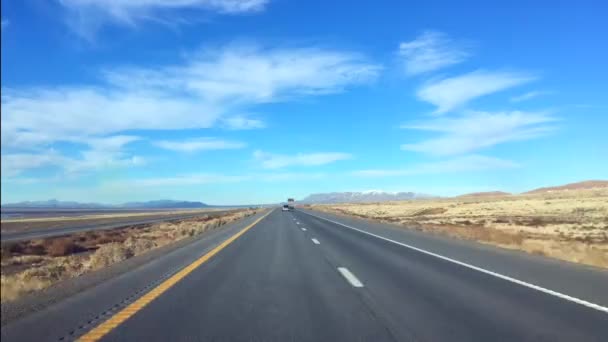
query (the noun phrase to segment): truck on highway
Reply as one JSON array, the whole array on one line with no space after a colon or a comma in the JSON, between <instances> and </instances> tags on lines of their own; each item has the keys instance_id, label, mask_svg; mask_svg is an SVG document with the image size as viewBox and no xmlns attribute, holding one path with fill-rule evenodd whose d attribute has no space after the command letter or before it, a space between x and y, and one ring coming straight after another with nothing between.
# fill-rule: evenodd
<instances>
[{"instance_id":1,"label":"truck on highway","mask_svg":"<svg viewBox=\"0 0 608 342\"><path fill-rule=\"evenodd\" d=\"M288 210L294 210L295 200L292 198L288 198Z\"/></svg>"}]
</instances>

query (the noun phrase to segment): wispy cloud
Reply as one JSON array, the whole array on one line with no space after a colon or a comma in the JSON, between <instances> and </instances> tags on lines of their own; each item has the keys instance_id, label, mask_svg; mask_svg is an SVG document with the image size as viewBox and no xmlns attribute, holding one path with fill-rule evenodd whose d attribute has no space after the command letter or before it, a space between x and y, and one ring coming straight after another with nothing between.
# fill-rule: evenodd
<instances>
[{"instance_id":1,"label":"wispy cloud","mask_svg":"<svg viewBox=\"0 0 608 342\"><path fill-rule=\"evenodd\" d=\"M9 23L10 23L8 19L2 18L1 21L1 28L3 32L9 25Z\"/></svg>"},{"instance_id":2,"label":"wispy cloud","mask_svg":"<svg viewBox=\"0 0 608 342\"><path fill-rule=\"evenodd\" d=\"M435 114L443 114L462 106L473 99L500 91L535 80L535 76L531 74L522 72L492 71L477 70L472 72L457 76L435 80L427 83L420 88L417 92L417 96L422 100L430 103L436 106Z\"/></svg>"},{"instance_id":3,"label":"wispy cloud","mask_svg":"<svg viewBox=\"0 0 608 342\"><path fill-rule=\"evenodd\" d=\"M180 11L227 14L238 14L258 12L264 9L267 4L268 0L151 0L60 0L59 2L68 12L67 19L69 24L79 35L90 39L100 28L109 23L132 27L143 21L151 21L169 23L179 23L184 21L180 16Z\"/></svg>"},{"instance_id":4,"label":"wispy cloud","mask_svg":"<svg viewBox=\"0 0 608 342\"><path fill-rule=\"evenodd\" d=\"M26 170L44 167L61 165L65 158L55 151L53 150L47 150L40 153L24 153L2 154L0 164L2 177L13 177L19 175Z\"/></svg>"},{"instance_id":5,"label":"wispy cloud","mask_svg":"<svg viewBox=\"0 0 608 342\"><path fill-rule=\"evenodd\" d=\"M416 143L401 145L402 150L419 152L440 156L462 154L493 146L499 144L514 141L518 141L530 139L545 135L555 128L549 124L557 121L554 117L546 113L513 111L493 113L487 112L473 112L454 118L439 118L417 123L402 125L402 128L442 133L439 137Z\"/></svg>"},{"instance_id":6,"label":"wispy cloud","mask_svg":"<svg viewBox=\"0 0 608 342\"><path fill-rule=\"evenodd\" d=\"M155 145L164 149L181 152L191 152L211 150L237 149L245 147L245 143L236 141L232 141L214 138L198 138L186 140L178 141L161 140L153 143Z\"/></svg>"},{"instance_id":7,"label":"wispy cloud","mask_svg":"<svg viewBox=\"0 0 608 342\"><path fill-rule=\"evenodd\" d=\"M38 146L58 141L72 140L76 137L91 137L109 135L129 130L156 130L208 128L219 124L222 118L227 118L228 125L241 128L261 125L256 120L229 116L235 112L242 112L260 103L278 102L305 96L321 95L340 92L351 86L367 83L375 79L381 68L355 53L312 48L266 49L255 46L228 46L222 49L195 54L180 65L157 66L149 68L121 68L108 70L103 74L102 85L93 87L89 85L64 87L60 86L32 88L2 88L2 147ZM116 120L116 115L120 115L120 120Z\"/></svg>"},{"instance_id":8,"label":"wispy cloud","mask_svg":"<svg viewBox=\"0 0 608 342\"><path fill-rule=\"evenodd\" d=\"M121 180L108 183L105 185L120 186L152 187L177 186L184 186L209 184L228 183L240 182L249 179L249 176L227 175L217 174L202 173L198 174L181 175L173 177L165 177L145 178L129 180Z\"/></svg>"},{"instance_id":9,"label":"wispy cloud","mask_svg":"<svg viewBox=\"0 0 608 342\"><path fill-rule=\"evenodd\" d=\"M26 153L21 152L15 153L2 153L2 175L9 177L20 175L25 171L48 167L53 167L62 170L67 173L74 173L107 168L113 168L143 165L146 161L141 157L124 152L122 147L141 138L135 136L117 135L116 136L73 139L71 143L86 146L77 156L69 157L62 154L56 149L39 149Z\"/></svg>"},{"instance_id":10,"label":"wispy cloud","mask_svg":"<svg viewBox=\"0 0 608 342\"><path fill-rule=\"evenodd\" d=\"M133 179L125 179L105 182L103 186L116 187L140 187L144 188L189 186L214 184L252 182L280 182L298 180L312 180L324 178L328 175L324 173L302 173L280 172L269 172L267 173L222 174L216 173L199 173L179 175L172 177L157 177Z\"/></svg>"},{"instance_id":11,"label":"wispy cloud","mask_svg":"<svg viewBox=\"0 0 608 342\"><path fill-rule=\"evenodd\" d=\"M527 92L520 95L511 97L510 101L513 102L520 102L528 100L535 98L539 96L550 94L550 92L548 91L529 91L531 92Z\"/></svg>"},{"instance_id":12,"label":"wispy cloud","mask_svg":"<svg viewBox=\"0 0 608 342\"><path fill-rule=\"evenodd\" d=\"M399 55L404 59L406 73L410 75L420 74L437 70L452 65L460 63L467 59L470 55L467 48L463 43L459 43L452 40L444 33L433 31L426 31L414 40L408 42L404 42L399 45Z\"/></svg>"},{"instance_id":13,"label":"wispy cloud","mask_svg":"<svg viewBox=\"0 0 608 342\"><path fill-rule=\"evenodd\" d=\"M256 174L252 176L252 180L257 180L265 182L274 182L295 181L314 180L326 178L328 175L325 173L313 172L315 173L305 173L301 172L297 173L287 172L272 172L274 173Z\"/></svg>"},{"instance_id":14,"label":"wispy cloud","mask_svg":"<svg viewBox=\"0 0 608 342\"><path fill-rule=\"evenodd\" d=\"M263 121L233 113L242 113L259 104L292 100L302 97L342 92L348 87L374 81L381 67L371 63L361 55L349 52L311 48L267 49L257 46L230 45L217 50L199 52L186 59L183 64L141 68L119 68L106 70L102 75L101 85L63 86L28 88L2 88L2 103L1 132L3 154L22 154L11 158L21 159L10 166L12 174L19 174L28 169L57 165L67 172L122 166L141 165L144 161L141 157L125 153L121 147L139 138L122 135L124 131L198 129L218 126L230 129L250 129L264 127ZM182 142L162 141L157 144L166 149L181 151L242 147L243 143L215 140L199 140ZM58 155L53 161L42 158L32 158L28 153L35 154L59 142L79 144L79 158Z\"/></svg>"},{"instance_id":15,"label":"wispy cloud","mask_svg":"<svg viewBox=\"0 0 608 342\"><path fill-rule=\"evenodd\" d=\"M472 172L514 168L520 167L517 163L507 160L479 155L468 155L452 159L442 161L416 164L396 169L371 169L355 171L353 175L364 177L390 177L435 174L466 172Z\"/></svg>"},{"instance_id":16,"label":"wispy cloud","mask_svg":"<svg viewBox=\"0 0 608 342\"><path fill-rule=\"evenodd\" d=\"M265 128L266 126L265 122L261 120L247 117L240 115L235 116L227 117L222 120L223 125L226 129L233 130L247 130Z\"/></svg>"},{"instance_id":17,"label":"wispy cloud","mask_svg":"<svg viewBox=\"0 0 608 342\"><path fill-rule=\"evenodd\" d=\"M317 153L301 153L294 155L273 154L257 150L253 155L263 168L270 169L275 169L293 166L317 166L332 163L338 161L351 159L353 155L346 153L331 152Z\"/></svg>"}]
</instances>

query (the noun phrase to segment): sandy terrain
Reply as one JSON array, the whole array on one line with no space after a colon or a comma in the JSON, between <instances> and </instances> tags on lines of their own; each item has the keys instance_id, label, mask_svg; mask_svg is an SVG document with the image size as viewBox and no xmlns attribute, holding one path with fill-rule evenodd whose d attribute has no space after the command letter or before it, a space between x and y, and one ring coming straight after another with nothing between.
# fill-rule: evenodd
<instances>
[{"instance_id":1,"label":"sandy terrain","mask_svg":"<svg viewBox=\"0 0 608 342\"><path fill-rule=\"evenodd\" d=\"M110 230L82 232L63 237L32 240L3 244L1 248L1 302L17 299L26 294L46 288L60 281L94 271L162 246L197 235L254 214L254 210L243 209L238 211L225 212L219 215L208 215L172 222L139 225Z\"/></svg>"},{"instance_id":2,"label":"sandy terrain","mask_svg":"<svg viewBox=\"0 0 608 342\"><path fill-rule=\"evenodd\" d=\"M400 224L405 228L409 228L487 243L511 249L516 249L570 261L608 268L608 188L595 188L597 189L554 191L518 195L474 196L440 199L358 204L312 205L313 209L356 216Z\"/></svg>"}]
</instances>

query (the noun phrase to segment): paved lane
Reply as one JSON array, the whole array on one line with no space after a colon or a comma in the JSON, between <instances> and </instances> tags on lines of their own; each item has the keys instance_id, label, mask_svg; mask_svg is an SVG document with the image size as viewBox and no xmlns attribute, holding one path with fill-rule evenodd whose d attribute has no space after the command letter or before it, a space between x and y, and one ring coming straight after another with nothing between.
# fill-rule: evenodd
<instances>
[{"instance_id":1,"label":"paved lane","mask_svg":"<svg viewBox=\"0 0 608 342\"><path fill-rule=\"evenodd\" d=\"M212 260L198 269L140 312L107 335L105 340L114 341L146 340L150 341L184 340L215 341L335 341L388 341L393 340L385 326L366 306L359 294L341 275L335 266L328 262L309 236L305 235L292 219L292 213L274 212L221 252Z\"/></svg>"},{"instance_id":2,"label":"paved lane","mask_svg":"<svg viewBox=\"0 0 608 342\"><path fill-rule=\"evenodd\" d=\"M274 211L253 226L251 220L231 230L224 243L206 246L201 258L186 263L185 273L172 283L173 276L157 287L152 287L130 306L112 312L103 323L95 322L84 336L100 336L107 341L385 341L604 341L608 338L608 313L536 290L366 234L303 213ZM50 330L53 319L65 313L76 314L67 303L52 309L52 316L43 313L23 327L45 326ZM575 267L576 272L564 272L563 278L573 274L587 280L601 280L594 285L602 288L594 293L602 299L604 272ZM34 331L24 332L16 322L7 334L3 328L3 340L24 340L18 336L37 336ZM96 288L74 299L71 307L83 307L94 302ZM506 258L504 264L514 268L519 259L484 248L487 258ZM93 335L101 327L110 327L101 335ZM103 294L111 297L110 286ZM197 244L188 248L192 253Z\"/></svg>"},{"instance_id":3,"label":"paved lane","mask_svg":"<svg viewBox=\"0 0 608 342\"><path fill-rule=\"evenodd\" d=\"M402 339L406 336L414 336L415 340L502 341L603 341L608 337L608 314L449 262L301 213L295 213L296 219L321 241L327 258L343 265L353 272L364 285L373 310L386 322L395 335Z\"/></svg>"}]
</instances>

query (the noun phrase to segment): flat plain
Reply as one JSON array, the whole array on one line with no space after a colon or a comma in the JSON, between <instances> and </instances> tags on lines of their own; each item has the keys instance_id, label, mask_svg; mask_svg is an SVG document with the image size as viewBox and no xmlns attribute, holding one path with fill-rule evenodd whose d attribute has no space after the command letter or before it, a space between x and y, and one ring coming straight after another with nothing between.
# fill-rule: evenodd
<instances>
[{"instance_id":1,"label":"flat plain","mask_svg":"<svg viewBox=\"0 0 608 342\"><path fill-rule=\"evenodd\" d=\"M352 203L312 205L313 209L397 224L405 229L412 229L490 244L511 249L515 249L568 261L608 268L608 188L602 188L549 191L515 195L500 193L486 193L450 198L372 203Z\"/></svg>"}]
</instances>

